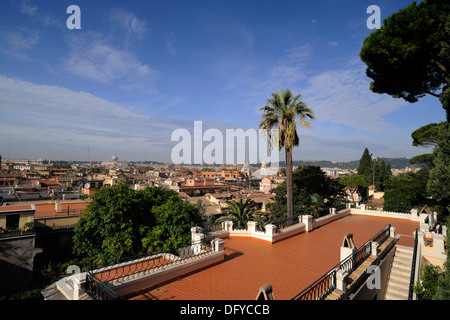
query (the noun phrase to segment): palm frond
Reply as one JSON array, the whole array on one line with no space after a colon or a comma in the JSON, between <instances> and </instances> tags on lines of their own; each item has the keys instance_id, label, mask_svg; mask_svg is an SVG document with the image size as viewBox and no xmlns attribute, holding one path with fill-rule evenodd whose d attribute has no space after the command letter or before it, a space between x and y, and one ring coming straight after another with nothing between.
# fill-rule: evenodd
<instances>
[{"instance_id":1,"label":"palm frond","mask_svg":"<svg viewBox=\"0 0 450 320\"><path fill-rule=\"evenodd\" d=\"M278 146L280 150L284 147L291 151L293 147L299 145L299 138L296 131L296 118L298 117L299 125L307 128L311 128L311 124L304 118L314 119L314 114L312 110L306 106L304 102L300 101L301 97L300 94L293 96L292 92L288 89L271 94L271 98L267 100L267 104L259 110L264 112L259 128L267 132L270 141L271 136L270 131L276 127L278 130ZM269 144L270 148L274 146Z\"/></svg>"}]
</instances>

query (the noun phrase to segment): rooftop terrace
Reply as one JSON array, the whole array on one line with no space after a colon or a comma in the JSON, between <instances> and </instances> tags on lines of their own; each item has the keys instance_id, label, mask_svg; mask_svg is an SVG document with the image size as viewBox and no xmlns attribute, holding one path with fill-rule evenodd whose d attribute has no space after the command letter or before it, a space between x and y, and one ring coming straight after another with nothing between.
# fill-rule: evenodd
<instances>
[{"instance_id":1,"label":"rooftop terrace","mask_svg":"<svg viewBox=\"0 0 450 320\"><path fill-rule=\"evenodd\" d=\"M253 238L231 237L225 240L225 258L224 262L148 291L129 297L130 300L254 300L260 287L267 283L272 284L276 300L287 300L292 298L339 262L340 258L340 248L345 234L353 232L353 238L357 247L363 244L378 232L389 224L396 228L396 237L400 237L397 244L412 247L414 239L413 234L414 230L420 226L418 222L403 219L350 215L309 232L303 233L273 244Z\"/></svg>"}]
</instances>

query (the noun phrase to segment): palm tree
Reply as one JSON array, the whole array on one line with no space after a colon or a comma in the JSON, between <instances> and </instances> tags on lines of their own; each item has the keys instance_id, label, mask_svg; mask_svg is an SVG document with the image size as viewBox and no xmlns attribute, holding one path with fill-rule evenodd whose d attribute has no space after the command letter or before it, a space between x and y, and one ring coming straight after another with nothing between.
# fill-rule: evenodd
<instances>
[{"instance_id":1,"label":"palm tree","mask_svg":"<svg viewBox=\"0 0 450 320\"><path fill-rule=\"evenodd\" d=\"M311 201L310 210L312 211L314 218L317 218L324 202L323 198L321 196L316 193L312 194L314 195L311 195Z\"/></svg>"},{"instance_id":2,"label":"palm tree","mask_svg":"<svg viewBox=\"0 0 450 320\"><path fill-rule=\"evenodd\" d=\"M267 224L272 223L274 222L275 218L274 214L270 211L259 211L255 213L255 217L254 220L259 223L258 224L257 226L260 232L265 230L264 228Z\"/></svg>"},{"instance_id":3,"label":"palm tree","mask_svg":"<svg viewBox=\"0 0 450 320\"><path fill-rule=\"evenodd\" d=\"M228 221L230 220L234 222L233 229L242 229L247 228L247 222L253 220L255 213L257 209L256 204L252 199L246 199L245 203L241 198L238 202L234 200L230 201L226 201L228 206L225 210L226 216L220 217L216 219L215 223L219 223L224 221Z\"/></svg>"},{"instance_id":4,"label":"palm tree","mask_svg":"<svg viewBox=\"0 0 450 320\"><path fill-rule=\"evenodd\" d=\"M294 96L289 89L281 90L277 93L271 93L272 98L268 99L266 105L259 110L264 112L259 128L264 130L268 135L270 148L273 148L274 144L278 146L279 152L284 146L286 157L286 176L287 198L287 214L288 224L292 226L293 220L293 184L292 153L293 147L299 145L299 138L296 129L296 117L299 117L299 126L311 127L310 123L304 120L304 118L314 119L314 114L312 110L307 107L305 103L300 101L301 95ZM278 138L278 142L273 141L270 131L277 126Z\"/></svg>"}]
</instances>

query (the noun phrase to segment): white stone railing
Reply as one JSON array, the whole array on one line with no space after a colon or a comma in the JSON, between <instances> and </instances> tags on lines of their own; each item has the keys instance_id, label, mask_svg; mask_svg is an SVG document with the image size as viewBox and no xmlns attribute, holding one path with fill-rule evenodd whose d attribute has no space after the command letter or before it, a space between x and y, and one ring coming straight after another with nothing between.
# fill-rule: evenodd
<instances>
[{"instance_id":1,"label":"white stone railing","mask_svg":"<svg viewBox=\"0 0 450 320\"><path fill-rule=\"evenodd\" d=\"M213 239L211 245L211 249L204 253L200 252L196 252L198 247L195 241L191 247L195 254L185 259L172 254L159 254L128 261L92 271L94 273L103 273L117 269L123 269L128 266L136 265L151 259L157 258L162 256L173 261L165 265L158 266L155 268L143 269L136 273L127 274L126 271L118 280L108 282L108 287L120 295L125 295L131 292L138 292L143 289L157 286L159 284L168 282L178 278L224 261L224 241L220 239ZM86 276L86 272L82 272L63 278L55 283L57 288L68 300L78 300L85 292Z\"/></svg>"},{"instance_id":2,"label":"white stone railing","mask_svg":"<svg viewBox=\"0 0 450 320\"><path fill-rule=\"evenodd\" d=\"M364 215L382 217L405 219L407 219L413 221L420 221L420 216L417 215L417 210L412 208L411 212L404 213L398 212L383 211L366 209L365 205L361 205L360 208L351 208L350 211L351 214L360 215Z\"/></svg>"},{"instance_id":3,"label":"white stone railing","mask_svg":"<svg viewBox=\"0 0 450 320\"><path fill-rule=\"evenodd\" d=\"M254 221L249 221L247 224L247 229L233 230L233 221L226 221L222 223L222 231L211 232L210 234L221 238L234 237L250 237L255 238L273 243L305 232L309 232L314 229L344 217L350 214L350 209L346 209L335 212L337 210L330 210L331 214L315 219L310 215L298 216L299 221L295 224L284 228L279 229L275 224L267 224L265 227L265 231L258 231L258 222ZM200 241L204 235L201 228L192 228L192 241Z\"/></svg>"}]
</instances>

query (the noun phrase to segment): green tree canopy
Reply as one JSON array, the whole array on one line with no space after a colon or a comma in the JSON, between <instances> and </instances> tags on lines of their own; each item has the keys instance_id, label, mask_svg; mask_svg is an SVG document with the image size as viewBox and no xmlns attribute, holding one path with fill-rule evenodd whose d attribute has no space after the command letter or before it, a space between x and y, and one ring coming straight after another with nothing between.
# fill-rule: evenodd
<instances>
[{"instance_id":1,"label":"green tree canopy","mask_svg":"<svg viewBox=\"0 0 450 320\"><path fill-rule=\"evenodd\" d=\"M377 190L380 191L384 191L385 187L385 182L392 174L390 165L386 165L386 164L383 159L376 159L373 168L375 171L373 174L373 181Z\"/></svg>"},{"instance_id":2,"label":"green tree canopy","mask_svg":"<svg viewBox=\"0 0 450 320\"><path fill-rule=\"evenodd\" d=\"M405 175L397 176L391 176L385 183L386 187L384 197L384 203L383 207L385 211L402 212L409 212L412 208L425 205L424 204L432 205L432 201L428 199L426 190L429 168L425 168L416 173L409 173Z\"/></svg>"},{"instance_id":3,"label":"green tree canopy","mask_svg":"<svg viewBox=\"0 0 450 320\"><path fill-rule=\"evenodd\" d=\"M385 161L380 158L372 158L372 153L371 155L366 147L361 157L357 170L357 175L362 175L366 178L367 186L374 185L378 191L384 191L384 181L392 174L390 165L386 165ZM364 192L363 188L365 188L361 183L359 186L359 192L361 196L365 197L367 192Z\"/></svg>"},{"instance_id":4,"label":"green tree canopy","mask_svg":"<svg viewBox=\"0 0 450 320\"><path fill-rule=\"evenodd\" d=\"M423 274L420 278L421 281L416 283L414 286L414 290L417 295L419 300L433 300L436 294L438 286L439 278L443 273L441 268L438 265L428 264L424 266Z\"/></svg>"},{"instance_id":5,"label":"green tree canopy","mask_svg":"<svg viewBox=\"0 0 450 320\"><path fill-rule=\"evenodd\" d=\"M444 216L448 216L450 212L450 124L446 122L439 132L437 145L434 149L433 154L433 163L434 165L430 172L427 188L431 196L438 202L442 209Z\"/></svg>"},{"instance_id":6,"label":"green tree canopy","mask_svg":"<svg viewBox=\"0 0 450 320\"><path fill-rule=\"evenodd\" d=\"M356 174L352 175L349 175L339 178L339 183L344 186L348 188L352 194L356 193L360 196L362 197L366 197L367 193L368 184L367 181L366 176L362 174Z\"/></svg>"},{"instance_id":7,"label":"green tree canopy","mask_svg":"<svg viewBox=\"0 0 450 320\"><path fill-rule=\"evenodd\" d=\"M444 272L439 276L435 295L432 299L439 300L450 300L450 255L447 255L446 261L445 263ZM449 230L448 228L446 238L447 236L447 244L449 243L450 237L450 228Z\"/></svg>"},{"instance_id":8,"label":"green tree canopy","mask_svg":"<svg viewBox=\"0 0 450 320\"><path fill-rule=\"evenodd\" d=\"M344 191L342 185L339 184L337 180L326 176L319 166L299 166L294 170L293 175L294 212L297 214L306 213L309 209L313 201L319 197L325 202L327 206L336 206L344 202ZM278 218L282 217L286 212L286 183L284 182L273 189L273 193L275 193L274 202L271 206L271 210L275 217Z\"/></svg>"},{"instance_id":9,"label":"green tree canopy","mask_svg":"<svg viewBox=\"0 0 450 320\"><path fill-rule=\"evenodd\" d=\"M186 230L185 226L194 226L197 218L192 205L183 202L174 191L158 187L148 187L143 190L133 191L127 183L124 181L112 187L105 187L93 196L92 200L82 214L75 227L73 239L73 250L76 255L87 260L91 263L110 263L118 261L123 258L145 253L150 247L144 246L143 239L152 234L156 234L158 230L162 230L159 234L159 240L164 241L178 240ZM165 228L166 223L174 223L173 229ZM163 210L167 210L166 217L162 220ZM188 219L185 211L189 211ZM179 222L183 227L177 226Z\"/></svg>"},{"instance_id":10,"label":"green tree canopy","mask_svg":"<svg viewBox=\"0 0 450 320\"><path fill-rule=\"evenodd\" d=\"M233 229L247 229L247 222L254 220L257 209L256 203L252 200L248 198L244 202L243 199L239 199L239 201L232 200L227 202L227 206L228 206L225 210L225 216L220 217L216 220L216 224L225 221L233 221Z\"/></svg>"},{"instance_id":11,"label":"green tree canopy","mask_svg":"<svg viewBox=\"0 0 450 320\"><path fill-rule=\"evenodd\" d=\"M437 142L439 130L443 125L444 123L440 122L442 123L432 123L421 127L413 132L411 135L413 141L412 144L414 146L435 146Z\"/></svg>"},{"instance_id":12,"label":"green tree canopy","mask_svg":"<svg viewBox=\"0 0 450 320\"><path fill-rule=\"evenodd\" d=\"M162 205L152 207L152 213L154 216L155 222L154 226L147 231L145 236L142 240L142 245L149 252L163 252L176 253L179 248L189 245L191 240L191 234L190 229L195 226L201 224L202 220L198 207L183 201L178 196L169 198Z\"/></svg>"},{"instance_id":13,"label":"green tree canopy","mask_svg":"<svg viewBox=\"0 0 450 320\"><path fill-rule=\"evenodd\" d=\"M313 217L317 218L319 215L322 208L324 204L323 198L319 195L315 193L312 195L311 196L311 200L310 209L312 213Z\"/></svg>"},{"instance_id":14,"label":"green tree canopy","mask_svg":"<svg viewBox=\"0 0 450 320\"><path fill-rule=\"evenodd\" d=\"M410 164L417 165L421 167L433 166L433 154L422 154L420 155L415 156L409 160Z\"/></svg>"},{"instance_id":15,"label":"green tree canopy","mask_svg":"<svg viewBox=\"0 0 450 320\"><path fill-rule=\"evenodd\" d=\"M369 186L372 182L373 165L372 160L372 154L370 154L368 149L366 148L365 148L361 157L357 170L358 175L364 175L366 178L367 183Z\"/></svg>"},{"instance_id":16,"label":"green tree canopy","mask_svg":"<svg viewBox=\"0 0 450 320\"><path fill-rule=\"evenodd\" d=\"M374 31L365 39L360 54L361 59L367 66L366 75L372 79L370 89L377 93L386 93L396 98L402 98L409 102L416 102L420 98L427 94L439 97L442 104L447 113L447 120L450 116L449 91L450 81L448 71L450 66L449 51L450 36L449 32L450 28L450 2L443 0L426 0L418 3L414 2L385 19L381 28Z\"/></svg>"}]
</instances>

